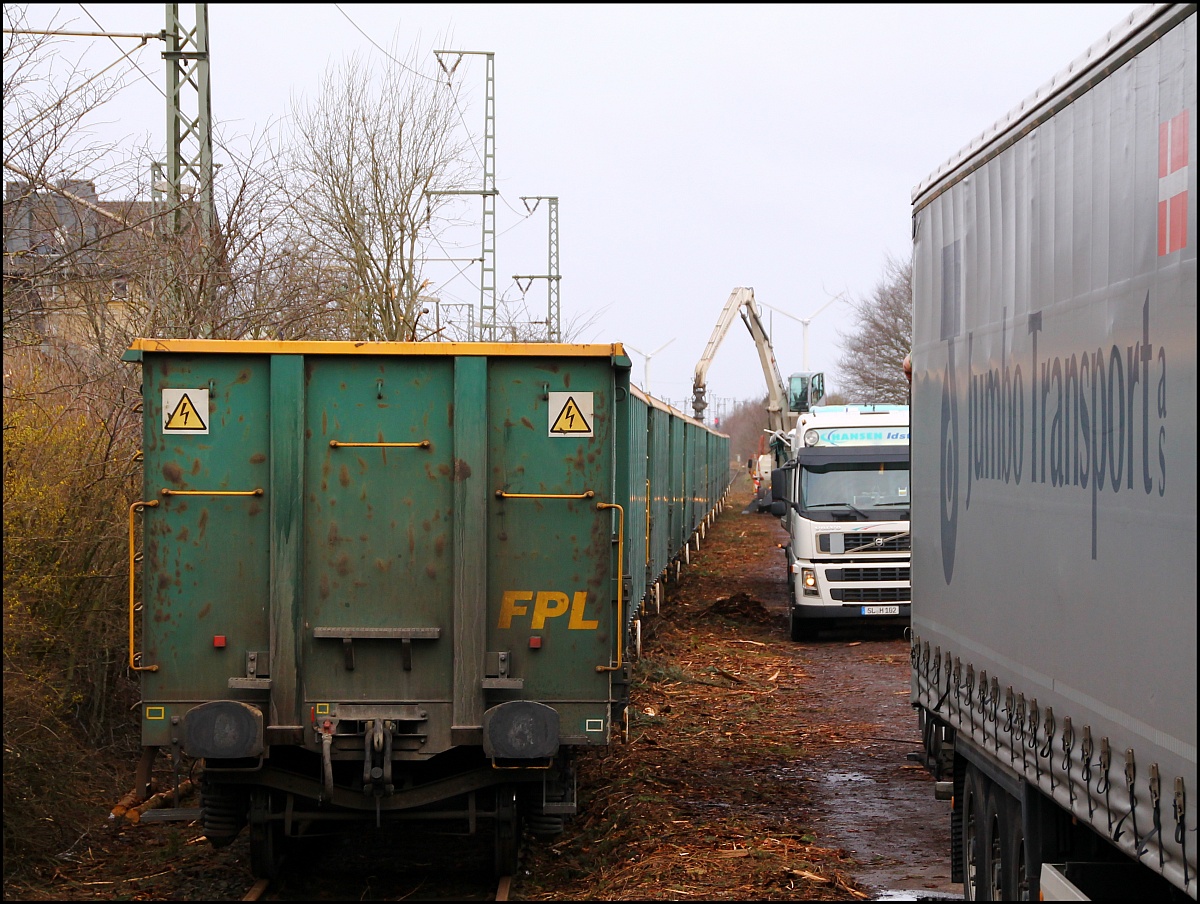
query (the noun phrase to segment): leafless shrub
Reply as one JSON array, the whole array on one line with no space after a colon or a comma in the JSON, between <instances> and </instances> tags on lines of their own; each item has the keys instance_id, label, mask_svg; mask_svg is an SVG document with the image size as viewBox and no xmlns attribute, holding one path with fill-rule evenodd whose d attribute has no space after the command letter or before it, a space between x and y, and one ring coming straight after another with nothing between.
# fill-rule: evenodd
<instances>
[{"instance_id":1,"label":"leafless shrub","mask_svg":"<svg viewBox=\"0 0 1200 904\"><path fill-rule=\"evenodd\" d=\"M908 386L901 363L911 349L912 307L912 259L900 260L888 257L881 278L870 295L851 301L859 319L854 329L841 335L844 353L839 361L842 389L850 402L907 404Z\"/></svg>"}]
</instances>

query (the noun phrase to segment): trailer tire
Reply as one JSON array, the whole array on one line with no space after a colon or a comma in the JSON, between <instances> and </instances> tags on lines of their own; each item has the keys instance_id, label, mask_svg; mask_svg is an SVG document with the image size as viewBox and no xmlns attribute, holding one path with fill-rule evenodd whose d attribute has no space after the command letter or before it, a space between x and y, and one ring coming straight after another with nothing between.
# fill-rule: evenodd
<instances>
[{"instance_id":1,"label":"trailer tire","mask_svg":"<svg viewBox=\"0 0 1200 904\"><path fill-rule=\"evenodd\" d=\"M982 836L987 798L986 780L972 764L968 763L963 782L961 827L963 868L964 901L982 900L979 890L982 883L980 872L984 840Z\"/></svg>"},{"instance_id":2,"label":"trailer tire","mask_svg":"<svg viewBox=\"0 0 1200 904\"><path fill-rule=\"evenodd\" d=\"M977 901L1001 901L1010 900L1005 884L1006 865L1011 864L1012 857L1009 848L1009 809L1006 792L993 784L988 790L984 807L982 831L976 836L981 841L976 884L978 894Z\"/></svg>"},{"instance_id":3,"label":"trailer tire","mask_svg":"<svg viewBox=\"0 0 1200 904\"><path fill-rule=\"evenodd\" d=\"M1022 808L1021 801L1005 793L1007 808L1007 825L1005 835L1004 859L1002 865L1002 886L1005 900L1031 901Z\"/></svg>"}]
</instances>

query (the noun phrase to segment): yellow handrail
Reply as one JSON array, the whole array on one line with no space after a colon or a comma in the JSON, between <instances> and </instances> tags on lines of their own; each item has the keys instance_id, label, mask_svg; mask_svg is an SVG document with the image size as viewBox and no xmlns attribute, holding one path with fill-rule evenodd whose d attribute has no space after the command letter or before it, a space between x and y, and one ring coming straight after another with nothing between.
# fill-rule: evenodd
<instances>
[{"instance_id":1,"label":"yellow handrail","mask_svg":"<svg viewBox=\"0 0 1200 904\"><path fill-rule=\"evenodd\" d=\"M645 507L646 513L645 552L645 564L648 565L651 559L651 550L650 546L651 534L651 490L649 477L646 481L646 488Z\"/></svg>"},{"instance_id":2,"label":"yellow handrail","mask_svg":"<svg viewBox=\"0 0 1200 904\"><path fill-rule=\"evenodd\" d=\"M250 491L209 491L205 490L197 491L181 491L164 488L160 491L162 496L187 496L200 495L223 496L260 496L264 495L264 491L261 487Z\"/></svg>"},{"instance_id":3,"label":"yellow handrail","mask_svg":"<svg viewBox=\"0 0 1200 904\"><path fill-rule=\"evenodd\" d=\"M331 440L329 444L331 448L352 447L376 447L381 448L404 447L416 447L427 448L432 444L429 440L423 440L415 442L343 442Z\"/></svg>"},{"instance_id":4,"label":"yellow handrail","mask_svg":"<svg viewBox=\"0 0 1200 904\"><path fill-rule=\"evenodd\" d=\"M598 510L616 508L619 514L617 575L618 579L617 604L617 657L615 666L595 666L596 672L619 671L622 667L622 658L624 639L623 608L623 558L624 536L624 510L621 505L614 503L601 503L595 504Z\"/></svg>"},{"instance_id":5,"label":"yellow handrail","mask_svg":"<svg viewBox=\"0 0 1200 904\"><path fill-rule=\"evenodd\" d=\"M597 510L617 508L619 515L618 546L618 570L617 617L618 628L617 657L615 666L595 666L596 672L615 671L621 670L623 661L622 656L624 635L623 616L623 558L624 536L624 508L617 503L596 503ZM498 499L514 498L583 499L595 497L594 491L588 490L580 494L530 494L508 493L498 489L495 494Z\"/></svg>"},{"instance_id":6,"label":"yellow handrail","mask_svg":"<svg viewBox=\"0 0 1200 904\"><path fill-rule=\"evenodd\" d=\"M135 568L136 563L135 542L135 513L147 507L155 507L159 505L159 500L132 502L129 509L129 667L135 671L158 671L159 665L140 666L135 663L138 655L135 651ZM160 492L163 497L176 496L207 495L230 496L263 496L264 490L260 488L250 491L182 491L163 488Z\"/></svg>"},{"instance_id":7,"label":"yellow handrail","mask_svg":"<svg viewBox=\"0 0 1200 904\"><path fill-rule=\"evenodd\" d=\"M158 500L133 502L129 508L129 664L132 671L158 671L158 665L142 666L136 665L135 638L135 513L146 507L154 507L159 505Z\"/></svg>"},{"instance_id":8,"label":"yellow handrail","mask_svg":"<svg viewBox=\"0 0 1200 904\"><path fill-rule=\"evenodd\" d=\"M588 490L580 494L534 494L508 493L502 490L497 490L495 493L496 498L500 499L515 498L536 498L559 499L584 499L593 498L595 494L594 491Z\"/></svg>"}]
</instances>

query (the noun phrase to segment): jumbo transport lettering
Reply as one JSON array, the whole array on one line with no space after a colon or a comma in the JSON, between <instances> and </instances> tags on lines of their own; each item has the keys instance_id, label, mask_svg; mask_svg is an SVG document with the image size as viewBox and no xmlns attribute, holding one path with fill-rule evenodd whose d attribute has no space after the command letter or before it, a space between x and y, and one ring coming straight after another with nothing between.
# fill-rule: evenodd
<instances>
[{"instance_id":1,"label":"jumbo transport lettering","mask_svg":"<svg viewBox=\"0 0 1200 904\"><path fill-rule=\"evenodd\" d=\"M997 367L977 370L974 361L974 333L967 333L967 363L969 376L966 510L970 510L972 483L985 480L1020 485L1025 473L1025 436L1029 435L1029 479L1036 484L1092 490L1091 558L1097 558L1098 495L1105 490L1165 494L1167 482L1166 439L1167 349L1152 342L1150 293L1142 306L1142 341L1123 347L1116 344L1041 361L1037 344L1044 327L1040 310L1028 315L1030 379L1028 389L1020 363L1010 363L1009 320L1004 317L1001 361Z\"/></svg>"}]
</instances>

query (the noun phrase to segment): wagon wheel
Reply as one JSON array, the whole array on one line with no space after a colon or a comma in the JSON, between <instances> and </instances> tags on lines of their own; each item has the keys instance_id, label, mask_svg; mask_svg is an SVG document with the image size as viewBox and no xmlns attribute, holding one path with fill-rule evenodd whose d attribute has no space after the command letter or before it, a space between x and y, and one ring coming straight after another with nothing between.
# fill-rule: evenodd
<instances>
[{"instance_id":1,"label":"wagon wheel","mask_svg":"<svg viewBox=\"0 0 1200 904\"><path fill-rule=\"evenodd\" d=\"M500 785L496 792L496 812L494 830L494 871L497 878L513 875L517 872L520 836L520 822L515 785Z\"/></svg>"},{"instance_id":2,"label":"wagon wheel","mask_svg":"<svg viewBox=\"0 0 1200 904\"><path fill-rule=\"evenodd\" d=\"M268 818L272 813L272 795L266 789L256 789L252 795L249 845L250 847L252 873L256 878L274 880L278 878L282 866L284 854L284 832L282 820Z\"/></svg>"}]
</instances>

